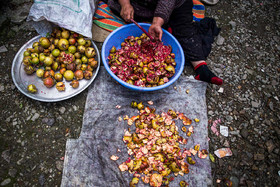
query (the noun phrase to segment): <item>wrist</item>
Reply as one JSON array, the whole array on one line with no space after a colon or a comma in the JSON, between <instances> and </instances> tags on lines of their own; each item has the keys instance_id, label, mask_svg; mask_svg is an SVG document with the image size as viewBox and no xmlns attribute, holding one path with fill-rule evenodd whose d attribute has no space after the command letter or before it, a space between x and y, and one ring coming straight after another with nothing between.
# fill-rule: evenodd
<instances>
[{"instance_id":1,"label":"wrist","mask_svg":"<svg viewBox=\"0 0 280 187\"><path fill-rule=\"evenodd\" d=\"M119 4L120 4L122 8L127 6L131 6L130 1L131 0L119 0Z\"/></svg>"},{"instance_id":2,"label":"wrist","mask_svg":"<svg viewBox=\"0 0 280 187\"><path fill-rule=\"evenodd\" d=\"M161 27L164 23L164 19L160 17L154 17L153 20L152 24L155 25L160 26Z\"/></svg>"}]
</instances>

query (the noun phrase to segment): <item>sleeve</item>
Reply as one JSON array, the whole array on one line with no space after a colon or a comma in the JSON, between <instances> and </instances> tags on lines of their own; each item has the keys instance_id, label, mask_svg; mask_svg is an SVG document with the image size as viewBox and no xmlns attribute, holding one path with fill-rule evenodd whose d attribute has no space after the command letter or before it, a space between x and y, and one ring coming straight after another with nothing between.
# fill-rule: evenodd
<instances>
[{"instance_id":1,"label":"sleeve","mask_svg":"<svg viewBox=\"0 0 280 187\"><path fill-rule=\"evenodd\" d=\"M119 4L117 0L106 0L107 2L107 6L108 4L109 8L119 13L120 13L121 9L121 5Z\"/></svg>"},{"instance_id":2,"label":"sleeve","mask_svg":"<svg viewBox=\"0 0 280 187\"><path fill-rule=\"evenodd\" d=\"M176 0L159 0L155 10L154 17L160 17L164 19L164 23L166 24L169 20L171 14L174 9L176 4Z\"/></svg>"}]
</instances>

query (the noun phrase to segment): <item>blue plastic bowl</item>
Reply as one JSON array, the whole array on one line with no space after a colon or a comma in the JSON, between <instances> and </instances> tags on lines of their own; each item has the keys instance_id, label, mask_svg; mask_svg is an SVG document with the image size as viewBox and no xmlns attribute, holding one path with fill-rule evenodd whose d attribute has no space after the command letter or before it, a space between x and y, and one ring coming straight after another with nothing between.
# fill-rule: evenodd
<instances>
[{"instance_id":1,"label":"blue plastic bowl","mask_svg":"<svg viewBox=\"0 0 280 187\"><path fill-rule=\"evenodd\" d=\"M125 82L120 79L111 71L109 66L108 61L109 52L114 45L117 49L121 49L121 43L125 41L123 40L129 36L140 36L144 33L134 24L129 24L121 27L110 33L104 42L102 48L101 54L103 63L106 69L111 76L118 82L122 85L130 89L137 91L153 91L162 89L167 87L174 83L179 77L183 71L184 67L185 60L183 51L181 46L177 40L170 33L163 29L163 33L162 40L165 46L166 45L171 45L172 47L172 51L175 55L175 59L176 65L175 70L175 74L174 76L170 78L169 82L166 83L162 85L154 87L141 87L132 85ZM143 23L139 23L144 29L148 31L150 24Z\"/></svg>"}]
</instances>

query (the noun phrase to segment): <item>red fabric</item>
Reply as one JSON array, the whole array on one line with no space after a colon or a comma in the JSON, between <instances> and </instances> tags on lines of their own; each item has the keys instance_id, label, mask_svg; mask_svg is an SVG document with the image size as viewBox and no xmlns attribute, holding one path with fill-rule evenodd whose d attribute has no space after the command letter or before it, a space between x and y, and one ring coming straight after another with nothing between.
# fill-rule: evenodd
<instances>
[{"instance_id":1,"label":"red fabric","mask_svg":"<svg viewBox=\"0 0 280 187\"><path fill-rule=\"evenodd\" d=\"M194 70L198 69L199 67L203 65L207 65L207 63L205 62L203 62L199 64L195 67L194 66Z\"/></svg>"},{"instance_id":2,"label":"red fabric","mask_svg":"<svg viewBox=\"0 0 280 187\"><path fill-rule=\"evenodd\" d=\"M223 80L217 77L212 77L210 81L212 84L221 85L223 84ZM198 75L196 76L195 77L196 80L200 80L200 75Z\"/></svg>"},{"instance_id":3,"label":"red fabric","mask_svg":"<svg viewBox=\"0 0 280 187\"><path fill-rule=\"evenodd\" d=\"M172 28L170 27L168 27L167 31L172 34Z\"/></svg>"},{"instance_id":4,"label":"red fabric","mask_svg":"<svg viewBox=\"0 0 280 187\"><path fill-rule=\"evenodd\" d=\"M223 84L223 80L217 77L212 77L211 82L212 84L221 85Z\"/></svg>"}]
</instances>

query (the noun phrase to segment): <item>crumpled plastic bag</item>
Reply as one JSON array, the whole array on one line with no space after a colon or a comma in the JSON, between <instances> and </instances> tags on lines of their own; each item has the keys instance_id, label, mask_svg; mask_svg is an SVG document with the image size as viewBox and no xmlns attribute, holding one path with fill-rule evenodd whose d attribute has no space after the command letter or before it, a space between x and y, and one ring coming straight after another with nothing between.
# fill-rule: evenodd
<instances>
[{"instance_id":1,"label":"crumpled plastic bag","mask_svg":"<svg viewBox=\"0 0 280 187\"><path fill-rule=\"evenodd\" d=\"M34 3L31 8L28 16L27 21L31 23L35 29L40 35L45 36L49 33L51 33L53 27L57 26L79 33L88 38L92 38L92 18L95 11L97 0L34 0Z\"/></svg>"}]
</instances>

